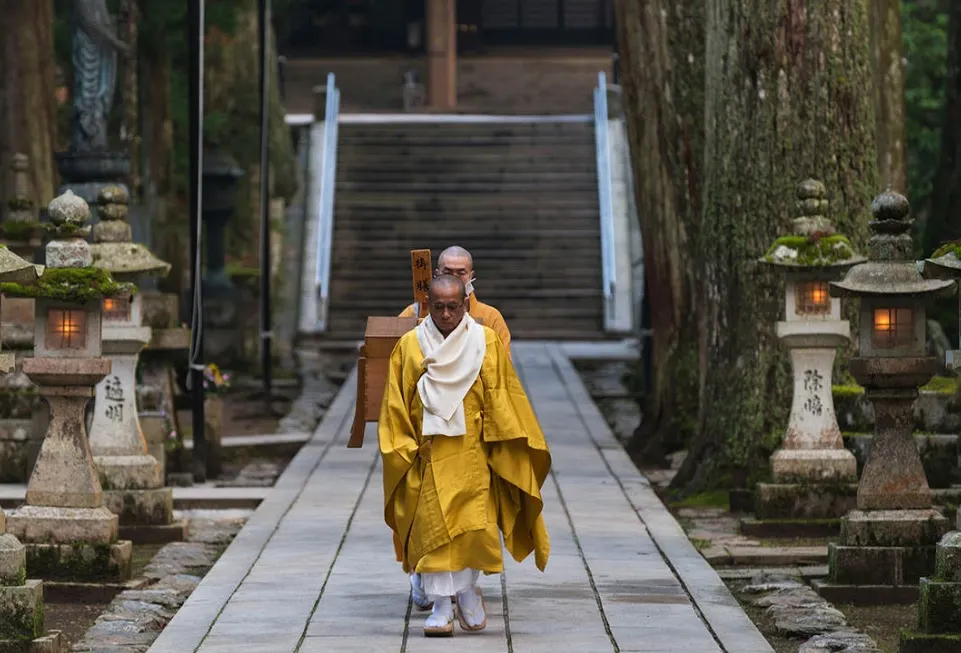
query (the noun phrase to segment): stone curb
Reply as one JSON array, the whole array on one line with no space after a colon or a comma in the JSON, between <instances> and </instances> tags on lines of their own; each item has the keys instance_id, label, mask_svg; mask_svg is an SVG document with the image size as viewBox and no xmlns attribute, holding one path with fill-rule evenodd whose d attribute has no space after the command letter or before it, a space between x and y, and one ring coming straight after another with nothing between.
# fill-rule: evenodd
<instances>
[{"instance_id":1,"label":"stone curb","mask_svg":"<svg viewBox=\"0 0 961 653\"><path fill-rule=\"evenodd\" d=\"M580 413L592 439L606 461L612 474L620 484L626 497L644 524L668 565L672 568L703 618L725 651L729 653L773 653L774 650L740 606L719 576L691 543L680 525L654 492L646 478L639 472L613 434L591 398L564 350L555 344L549 348L554 363Z\"/></svg>"},{"instance_id":2,"label":"stone curb","mask_svg":"<svg viewBox=\"0 0 961 653\"><path fill-rule=\"evenodd\" d=\"M184 653L197 650L223 609L269 542L284 516L306 485L307 479L331 449L344 422L350 417L353 406L351 389L356 385L355 375L353 371L338 392L324 419L309 442L304 445L279 478L274 487L215 565L149 649L147 653Z\"/></svg>"}]
</instances>

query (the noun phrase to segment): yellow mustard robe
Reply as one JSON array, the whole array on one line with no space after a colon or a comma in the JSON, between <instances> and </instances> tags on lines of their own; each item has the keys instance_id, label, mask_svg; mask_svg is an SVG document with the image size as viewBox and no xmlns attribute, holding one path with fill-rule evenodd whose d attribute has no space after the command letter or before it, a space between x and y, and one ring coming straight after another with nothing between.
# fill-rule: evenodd
<instances>
[{"instance_id":1,"label":"yellow mustard robe","mask_svg":"<svg viewBox=\"0 0 961 653\"><path fill-rule=\"evenodd\" d=\"M499 337L506 350L508 358L510 358L510 352L511 334L503 317L499 310L492 306L479 301L473 292L468 298L468 311L472 318L481 320L483 325L492 329ZM409 304L398 317L415 317L414 304Z\"/></svg>"},{"instance_id":2,"label":"yellow mustard robe","mask_svg":"<svg viewBox=\"0 0 961 653\"><path fill-rule=\"evenodd\" d=\"M406 573L458 571L469 567L493 574L503 570L499 532L503 533L506 548L518 563L534 552L536 565L543 572L550 554L549 538L542 516L541 488L552 465L549 450L530 403L497 334L485 325L487 351L479 375L464 400L467 433L462 437L421 436L423 408L417 389L423 357L414 329L401 337L393 351L378 426L379 447L382 455L386 522L393 532L397 558Z\"/></svg>"}]
</instances>

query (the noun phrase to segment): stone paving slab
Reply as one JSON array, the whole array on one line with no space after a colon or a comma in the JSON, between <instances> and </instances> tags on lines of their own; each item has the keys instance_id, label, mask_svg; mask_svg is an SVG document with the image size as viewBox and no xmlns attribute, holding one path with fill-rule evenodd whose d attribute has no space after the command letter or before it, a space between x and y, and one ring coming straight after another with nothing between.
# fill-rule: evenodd
<instances>
[{"instance_id":1,"label":"stone paving slab","mask_svg":"<svg viewBox=\"0 0 961 653\"><path fill-rule=\"evenodd\" d=\"M407 580L394 559L389 532L383 522L380 469L373 424L368 426L367 447L346 450L356 379L350 376L315 434L297 455L240 534L153 645L150 653L291 652L349 653L354 651L546 653L624 651L651 653L679 652L774 653L623 451L585 390L561 344L519 342L513 347L516 367L524 380L553 452L553 473L544 486L545 514L553 549L546 573L538 572L530 559L521 565L507 558L504 573L481 578L488 610L488 629L479 634L464 634L455 626L455 641L423 638L421 627L425 614L411 608Z\"/></svg>"}]
</instances>

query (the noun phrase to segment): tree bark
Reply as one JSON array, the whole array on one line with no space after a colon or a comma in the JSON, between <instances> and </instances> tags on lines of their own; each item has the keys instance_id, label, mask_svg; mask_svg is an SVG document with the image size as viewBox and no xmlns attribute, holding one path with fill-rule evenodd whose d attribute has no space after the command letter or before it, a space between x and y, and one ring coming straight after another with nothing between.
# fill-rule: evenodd
<instances>
[{"instance_id":1,"label":"tree bark","mask_svg":"<svg viewBox=\"0 0 961 653\"><path fill-rule=\"evenodd\" d=\"M707 19L704 206L699 259L703 267L704 353L700 431L672 485L688 493L711 488L745 486L768 468L766 458L782 435L791 399L787 361L773 330L783 306L783 284L778 274L766 271L756 261L779 234L787 233L795 213L795 187L803 179L813 177L826 183L831 201L829 213L839 231L851 237L856 248L864 247L870 200L879 188L867 11L864 0L709 0Z\"/></svg>"},{"instance_id":2,"label":"tree bark","mask_svg":"<svg viewBox=\"0 0 961 653\"><path fill-rule=\"evenodd\" d=\"M942 242L961 238L961 221L958 216L958 208L961 204L961 123L958 118L961 114L961 3L953 2L949 9L947 72L945 82L945 101L941 140L941 147L938 168L933 181L931 208L924 234L924 255L930 255Z\"/></svg>"},{"instance_id":3,"label":"tree bark","mask_svg":"<svg viewBox=\"0 0 961 653\"><path fill-rule=\"evenodd\" d=\"M698 394L698 338L695 308L698 304L692 251L696 249L694 238L700 218L701 160L703 147L704 19L703 0L616 0L615 5L621 61L624 104L631 147L637 206L643 236L645 273L652 331L652 376L645 389L642 421L629 446L643 461L664 463L664 454L682 448L697 426Z\"/></svg>"},{"instance_id":4,"label":"tree bark","mask_svg":"<svg viewBox=\"0 0 961 653\"><path fill-rule=\"evenodd\" d=\"M900 0L868 0L876 120L877 126L877 142L881 183L901 193L907 193L907 173L905 103L905 74L902 52L902 36L900 12Z\"/></svg>"},{"instance_id":5,"label":"tree bark","mask_svg":"<svg viewBox=\"0 0 961 653\"><path fill-rule=\"evenodd\" d=\"M37 207L43 207L53 198L56 187L55 168L53 159L55 131L55 98L52 0L0 0L0 14L4 17L3 26L0 30L0 55L2 63L0 78L0 205L4 211L12 189L12 175L9 167L13 153L28 154L30 165L29 175L31 198Z\"/></svg>"}]
</instances>

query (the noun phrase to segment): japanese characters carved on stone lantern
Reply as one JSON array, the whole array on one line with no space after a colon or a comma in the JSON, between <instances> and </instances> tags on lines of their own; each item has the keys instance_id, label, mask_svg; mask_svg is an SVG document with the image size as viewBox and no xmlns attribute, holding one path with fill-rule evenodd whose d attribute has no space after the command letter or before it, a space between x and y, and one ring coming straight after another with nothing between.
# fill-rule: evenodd
<instances>
[{"instance_id":1,"label":"japanese characters carved on stone lantern","mask_svg":"<svg viewBox=\"0 0 961 653\"><path fill-rule=\"evenodd\" d=\"M837 347L846 343L851 335L849 321L841 319L841 301L830 296L828 283L865 259L855 253L849 239L835 232L833 224L825 215L828 205L825 186L820 181L806 180L797 187L798 216L793 222L793 234L777 238L760 263L774 266L786 276L785 319L777 323L777 334L789 350L794 379L794 391L788 426L780 447L770 458L774 484L759 484L756 508L758 518L840 518L853 504L857 471L855 456L844 448L834 409L832 393L832 371ZM811 488L811 484L830 484L837 494L828 501L824 496L824 488Z\"/></svg>"}]
</instances>

